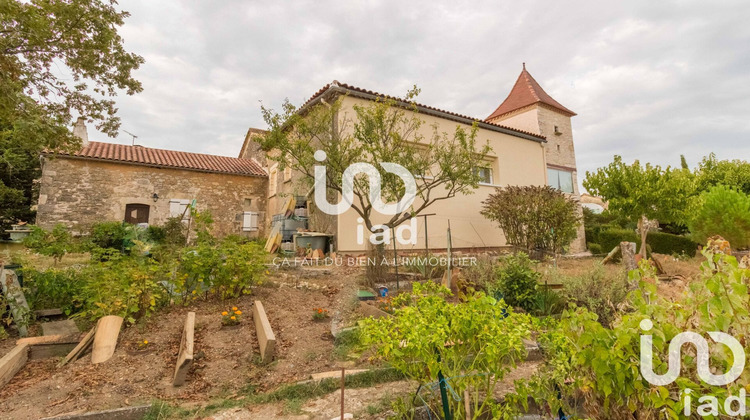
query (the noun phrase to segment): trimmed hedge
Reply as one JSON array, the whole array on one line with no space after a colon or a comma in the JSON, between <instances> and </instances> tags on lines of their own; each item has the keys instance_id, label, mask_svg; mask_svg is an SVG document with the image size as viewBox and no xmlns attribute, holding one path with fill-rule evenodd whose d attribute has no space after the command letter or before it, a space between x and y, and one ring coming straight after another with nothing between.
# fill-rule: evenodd
<instances>
[{"instance_id":1,"label":"trimmed hedge","mask_svg":"<svg viewBox=\"0 0 750 420\"><path fill-rule=\"evenodd\" d=\"M670 255L673 254L679 254L694 255L699 244L684 236L677 235L661 232L650 232L647 237L647 242L652 252ZM620 229L610 229L599 232L597 244L601 246L602 252L606 253L624 241L636 243L637 247L640 247L640 238L638 234L632 230Z\"/></svg>"}]
</instances>

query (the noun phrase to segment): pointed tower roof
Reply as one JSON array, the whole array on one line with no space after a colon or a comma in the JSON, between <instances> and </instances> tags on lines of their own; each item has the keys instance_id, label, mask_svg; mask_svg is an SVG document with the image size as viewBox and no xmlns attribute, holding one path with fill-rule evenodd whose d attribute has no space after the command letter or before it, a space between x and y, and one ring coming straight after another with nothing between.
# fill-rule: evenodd
<instances>
[{"instance_id":1,"label":"pointed tower roof","mask_svg":"<svg viewBox=\"0 0 750 420\"><path fill-rule=\"evenodd\" d=\"M527 106L538 103L542 103L556 109L569 116L575 116L575 113L562 105L545 92L535 79L530 74L526 69L524 62L523 69L509 95L485 121L491 120L497 117Z\"/></svg>"}]
</instances>

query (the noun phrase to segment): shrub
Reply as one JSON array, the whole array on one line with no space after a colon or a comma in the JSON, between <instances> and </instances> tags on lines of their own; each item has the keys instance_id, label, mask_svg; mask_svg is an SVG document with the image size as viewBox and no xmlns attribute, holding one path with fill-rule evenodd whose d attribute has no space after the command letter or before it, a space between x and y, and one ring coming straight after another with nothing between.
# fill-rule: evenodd
<instances>
[{"instance_id":1,"label":"shrub","mask_svg":"<svg viewBox=\"0 0 750 420\"><path fill-rule=\"evenodd\" d=\"M684 254L693 255L698 245L688 237L661 232L651 232L647 237L647 244L652 252L670 255L673 254ZM600 232L598 245L601 247L601 253L607 253L624 241L631 242L635 242L639 251L640 249L640 238L634 231L622 229L611 229Z\"/></svg>"},{"instance_id":2,"label":"shrub","mask_svg":"<svg viewBox=\"0 0 750 420\"><path fill-rule=\"evenodd\" d=\"M706 337L707 333L716 338L716 332L742 340L750 335L750 297L747 280L750 276L750 269L740 265L734 257L723 254L728 244L711 241L702 253L706 257L700 278L685 289L683 295L668 299L660 296L654 283L654 273L648 264L641 264L640 270L631 271L632 280L639 282L639 287L630 294L627 303L631 311L615 322L611 329L597 323L593 314L582 308L564 313L559 323L549 322L539 336L540 347L544 348L547 359L527 384L516 383L517 395L509 395L507 399L526 405L530 397L554 413L562 406L564 413L572 418L588 418L596 420L711 418L723 419L743 417L727 397L740 395L743 404L745 388L748 383L748 371L742 372L738 379L720 387L701 380L699 371L706 368L700 364L704 360L718 376L729 371L737 357L727 345L711 344L705 358L696 356L693 346L687 351L671 351L677 335L687 331ZM644 334L652 338L648 346L653 353L653 371L664 373L675 361L680 373L676 380L658 386L647 381L640 364L647 356L642 351ZM686 402L692 406L693 415L684 415ZM691 390L693 398L686 401L686 390ZM644 319L648 321L647 334L642 327ZM725 407L733 407L729 414ZM717 410L711 415L712 405Z\"/></svg>"},{"instance_id":3,"label":"shrub","mask_svg":"<svg viewBox=\"0 0 750 420\"><path fill-rule=\"evenodd\" d=\"M24 279L24 293L30 308L34 310L60 308L66 315L70 315L81 310L81 304L79 300L84 282L84 278L73 269L49 269L45 271L38 271L32 268L21 269Z\"/></svg>"},{"instance_id":4,"label":"shrub","mask_svg":"<svg viewBox=\"0 0 750 420\"><path fill-rule=\"evenodd\" d=\"M468 284L470 286L478 290L483 290L491 294L491 289L498 289L497 284L497 276L495 270L496 267L495 258L488 256L478 256L476 260L476 264L467 266L462 269L461 274Z\"/></svg>"},{"instance_id":5,"label":"shrub","mask_svg":"<svg viewBox=\"0 0 750 420\"><path fill-rule=\"evenodd\" d=\"M598 316L599 322L606 326L611 325L618 313L618 309L626 297L628 288L626 273L619 271L615 274L609 274L601 263L595 263L592 269L583 274L572 276L565 276L553 271L551 276L555 277L554 282L560 282L564 285L561 294L563 299L578 306L585 307Z\"/></svg>"},{"instance_id":6,"label":"shrub","mask_svg":"<svg viewBox=\"0 0 750 420\"><path fill-rule=\"evenodd\" d=\"M171 217L161 226L150 225L148 229L148 233L151 240L159 244L174 246L184 246L186 242L186 227L180 217Z\"/></svg>"},{"instance_id":7,"label":"shrub","mask_svg":"<svg viewBox=\"0 0 750 420\"><path fill-rule=\"evenodd\" d=\"M577 210L577 205L572 199L563 193L548 186L509 186L502 189L498 189L483 202L482 215L491 220L496 222L502 230L508 243L527 251L538 250L550 252L554 254L562 252L576 236L578 226L580 222Z\"/></svg>"},{"instance_id":8,"label":"shrub","mask_svg":"<svg viewBox=\"0 0 750 420\"><path fill-rule=\"evenodd\" d=\"M127 234L127 229L128 225L123 222L113 221L102 222L92 225L89 236L89 240L92 244L101 248L109 248L124 252L125 245L125 241Z\"/></svg>"},{"instance_id":9,"label":"shrub","mask_svg":"<svg viewBox=\"0 0 750 420\"><path fill-rule=\"evenodd\" d=\"M587 243L587 246L590 252L594 255L598 255L603 253L603 249L601 245L597 243Z\"/></svg>"},{"instance_id":10,"label":"shrub","mask_svg":"<svg viewBox=\"0 0 750 420\"><path fill-rule=\"evenodd\" d=\"M39 227L35 226L31 226L31 232L24 240L24 245L39 254L53 257L55 262L59 262L66 253L74 252L78 249L78 245L74 241L71 235L63 224L57 224L51 231L47 231Z\"/></svg>"},{"instance_id":11,"label":"shrub","mask_svg":"<svg viewBox=\"0 0 750 420\"><path fill-rule=\"evenodd\" d=\"M726 239L736 249L743 249L750 246L750 196L742 192L723 185L719 185L702 194L697 201L692 217L688 224L695 239L704 244L708 238L715 235L719 235Z\"/></svg>"},{"instance_id":12,"label":"shrub","mask_svg":"<svg viewBox=\"0 0 750 420\"><path fill-rule=\"evenodd\" d=\"M464 303L455 304L446 302L445 297L451 293L445 288L430 282L424 284L414 283L412 292L394 297L394 316L362 320L360 329L363 344L373 349L377 358L384 360L408 378L424 386L438 382L438 374L442 374L454 394L463 398L447 398L452 413L463 413L465 403L470 405L477 418L501 418L502 407L497 404L494 393L495 387L512 367L525 356L525 347L522 340L529 336L531 320L527 315L514 313L503 304L480 292L471 294ZM435 415L442 419L442 410L432 405L427 407ZM463 396L469 394L469 401L464 401Z\"/></svg>"},{"instance_id":13,"label":"shrub","mask_svg":"<svg viewBox=\"0 0 750 420\"><path fill-rule=\"evenodd\" d=\"M538 279L542 276L540 273L534 270L534 263L525 253L519 252L519 253L505 256L497 270L497 274L499 290L504 300L508 305L521 308L527 311L533 309L536 300Z\"/></svg>"}]
</instances>

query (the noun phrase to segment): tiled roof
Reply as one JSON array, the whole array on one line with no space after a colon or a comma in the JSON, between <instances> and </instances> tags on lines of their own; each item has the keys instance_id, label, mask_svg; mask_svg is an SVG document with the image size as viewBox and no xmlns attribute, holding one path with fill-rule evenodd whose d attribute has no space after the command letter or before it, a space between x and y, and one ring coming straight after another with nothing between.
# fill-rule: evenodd
<instances>
[{"instance_id":1,"label":"tiled roof","mask_svg":"<svg viewBox=\"0 0 750 420\"><path fill-rule=\"evenodd\" d=\"M138 165L215 173L220 173L249 176L267 177L267 173L255 160L168 150L100 142L90 142L87 146L76 152L71 152L46 153L50 155L57 155L75 158L99 160Z\"/></svg>"},{"instance_id":2,"label":"tiled roof","mask_svg":"<svg viewBox=\"0 0 750 420\"><path fill-rule=\"evenodd\" d=\"M547 94L526 69L524 64L523 69L509 95L485 121L489 121L497 117L527 106L537 103L542 103L561 111L569 116L575 116L575 113L562 105Z\"/></svg>"},{"instance_id":3,"label":"tiled roof","mask_svg":"<svg viewBox=\"0 0 750 420\"><path fill-rule=\"evenodd\" d=\"M493 123L480 119L436 108L431 106L415 103L419 111L459 122L470 124L475 121L478 122L480 127L496 131L500 131L512 135L537 141L545 141L545 137L539 134L533 133L502 125ZM307 106L330 90L336 90L338 93L349 94L367 99L379 98L390 99L400 102L405 102L403 99L383 94L354 86L339 82L335 80L320 89L314 94L302 105L301 110Z\"/></svg>"}]
</instances>

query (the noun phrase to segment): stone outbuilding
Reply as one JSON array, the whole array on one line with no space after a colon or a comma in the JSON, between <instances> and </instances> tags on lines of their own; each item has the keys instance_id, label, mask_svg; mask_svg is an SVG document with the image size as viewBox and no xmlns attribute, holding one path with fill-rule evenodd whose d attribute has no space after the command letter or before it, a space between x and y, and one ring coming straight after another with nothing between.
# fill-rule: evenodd
<instances>
[{"instance_id":1,"label":"stone outbuilding","mask_svg":"<svg viewBox=\"0 0 750 420\"><path fill-rule=\"evenodd\" d=\"M136 224L140 223L161 225L171 217L189 217L188 207L194 202L197 209L210 211L214 220L214 233L218 235L238 234L250 237L263 237L265 212L267 206L268 174L256 160L158 149L134 145L125 145L88 141L85 128L80 121L73 132L84 140L82 149L72 153L43 154L42 159L42 173L36 225L48 229L61 222L75 232L84 233L95 222L118 220Z\"/></svg>"}]
</instances>

